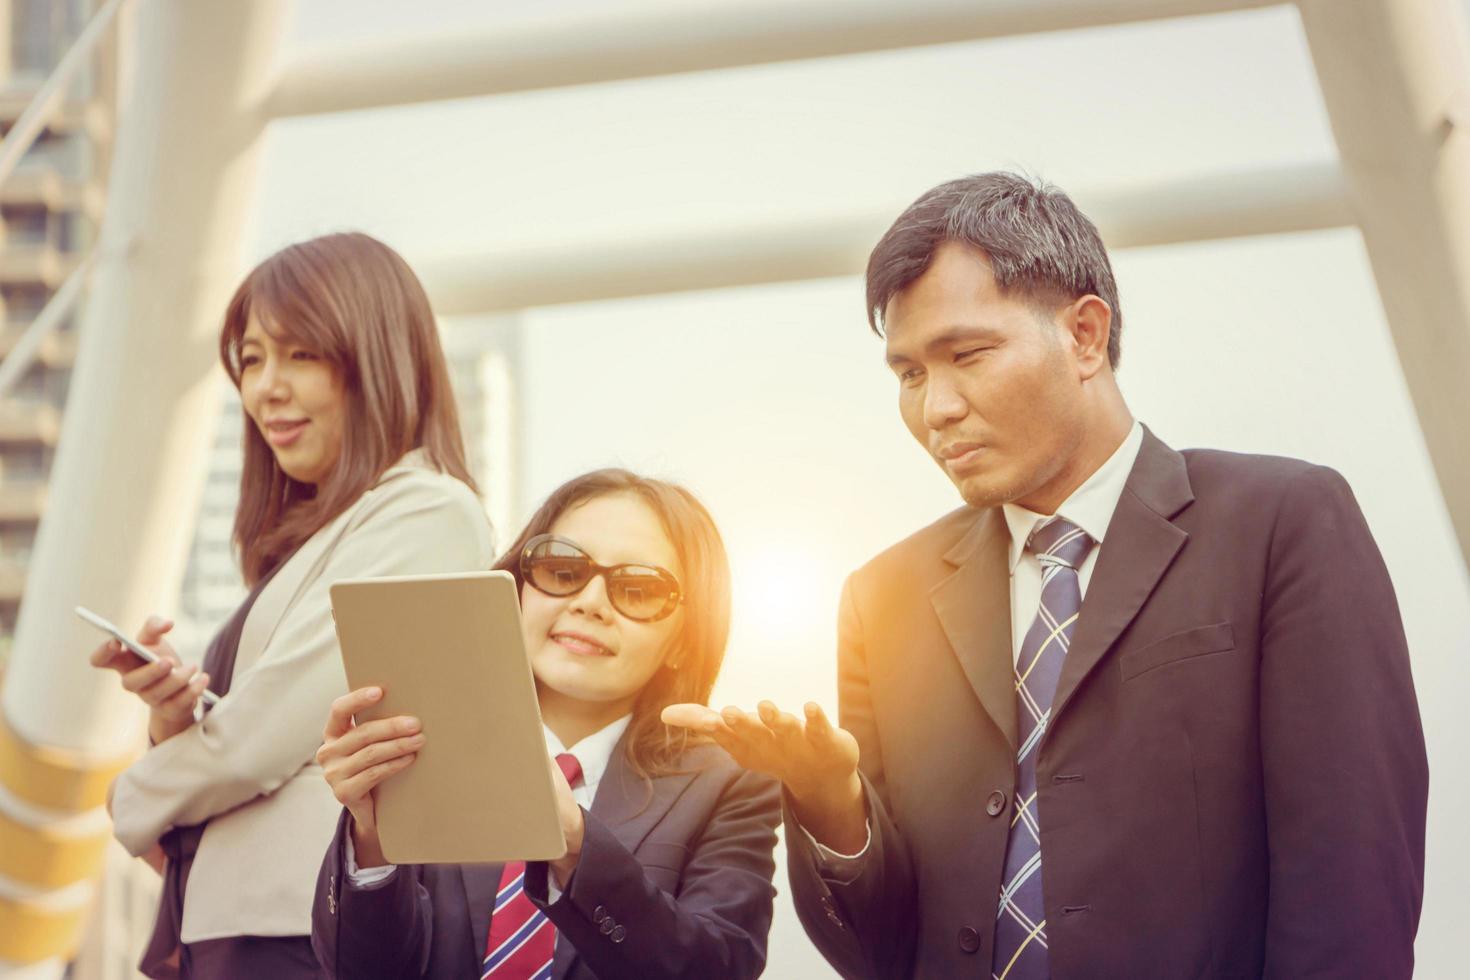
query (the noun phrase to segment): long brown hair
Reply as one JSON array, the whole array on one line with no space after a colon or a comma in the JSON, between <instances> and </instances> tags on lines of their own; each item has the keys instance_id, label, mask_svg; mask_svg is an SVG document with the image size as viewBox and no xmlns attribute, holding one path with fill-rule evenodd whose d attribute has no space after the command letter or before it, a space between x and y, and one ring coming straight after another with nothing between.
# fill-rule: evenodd
<instances>
[{"instance_id":1,"label":"long brown hair","mask_svg":"<svg viewBox=\"0 0 1470 980\"><path fill-rule=\"evenodd\" d=\"M694 738L686 729L667 727L659 718L664 707L676 703L708 701L724 656L729 633L731 592L728 560L721 536L709 512L691 492L677 484L640 476L623 469L609 468L583 474L558 487L538 509L522 532L494 567L512 573L519 588L525 588L519 567L520 553L530 538L549 531L562 514L589 500L609 494L631 493L643 500L657 516L679 559L683 597L683 623L674 641L674 651L638 695L625 741L627 757L635 772L644 777L677 771L680 757Z\"/></svg>"},{"instance_id":2,"label":"long brown hair","mask_svg":"<svg viewBox=\"0 0 1470 980\"><path fill-rule=\"evenodd\" d=\"M432 466L476 489L468 468L448 371L427 295L407 263L388 246L360 232L327 235L286 247L260 263L239 286L227 308L220 340L220 359L238 391L241 381L240 347L252 315L266 329L313 351L339 371L348 407L342 450L334 471L317 487L291 479L279 466L272 451L248 415L244 419L244 462L233 534L247 584L252 585L376 483L386 470L412 449L423 448Z\"/></svg>"}]
</instances>

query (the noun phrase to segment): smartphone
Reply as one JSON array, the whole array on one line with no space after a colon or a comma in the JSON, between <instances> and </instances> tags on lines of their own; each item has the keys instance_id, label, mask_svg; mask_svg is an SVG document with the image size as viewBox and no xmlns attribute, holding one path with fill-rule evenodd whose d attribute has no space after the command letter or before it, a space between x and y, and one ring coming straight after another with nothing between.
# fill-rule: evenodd
<instances>
[{"instance_id":1,"label":"smartphone","mask_svg":"<svg viewBox=\"0 0 1470 980\"><path fill-rule=\"evenodd\" d=\"M109 635L123 645L123 647L148 663L156 663L159 659L153 652L142 646L127 636L115 625L103 617L82 606L76 606L74 611L79 618ZM213 706L221 699L213 692L206 689L201 693L201 698L205 704Z\"/></svg>"}]
</instances>

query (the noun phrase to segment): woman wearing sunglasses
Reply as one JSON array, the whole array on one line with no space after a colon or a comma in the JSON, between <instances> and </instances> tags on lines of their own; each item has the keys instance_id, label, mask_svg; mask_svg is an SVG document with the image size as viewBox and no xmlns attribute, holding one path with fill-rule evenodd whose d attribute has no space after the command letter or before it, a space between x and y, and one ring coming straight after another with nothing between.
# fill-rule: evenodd
<instances>
[{"instance_id":1,"label":"woman wearing sunglasses","mask_svg":"<svg viewBox=\"0 0 1470 980\"><path fill-rule=\"evenodd\" d=\"M317 758L344 812L321 870L313 918L313 945L330 976L593 980L711 977L733 980L760 975L772 913L775 830L780 815L777 783L737 767L718 746L660 722L662 708L682 701L707 702L723 657L729 624L729 572L722 540L706 510L687 489L618 470L600 470L574 479L553 492L496 567L512 572L520 587L525 641L534 672L568 853L560 860L527 864L387 866L374 825L373 787L408 766L433 735L405 716L352 725L352 716L381 696L372 687L353 691L334 703Z\"/></svg>"}]
</instances>

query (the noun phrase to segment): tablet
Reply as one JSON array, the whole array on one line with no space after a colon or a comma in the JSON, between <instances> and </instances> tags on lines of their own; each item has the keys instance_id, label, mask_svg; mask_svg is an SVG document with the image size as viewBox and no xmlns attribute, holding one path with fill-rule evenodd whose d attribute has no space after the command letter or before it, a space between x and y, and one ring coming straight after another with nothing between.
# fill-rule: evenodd
<instances>
[{"instance_id":1,"label":"tablet","mask_svg":"<svg viewBox=\"0 0 1470 980\"><path fill-rule=\"evenodd\" d=\"M359 722L398 715L419 717L427 741L413 764L375 787L375 810L383 855L393 864L470 863L555 859L565 854L566 844L561 829L533 677L523 639L516 585L509 572L492 571L340 581L330 587L331 603L349 688L381 686L384 698L358 716Z\"/></svg>"}]
</instances>

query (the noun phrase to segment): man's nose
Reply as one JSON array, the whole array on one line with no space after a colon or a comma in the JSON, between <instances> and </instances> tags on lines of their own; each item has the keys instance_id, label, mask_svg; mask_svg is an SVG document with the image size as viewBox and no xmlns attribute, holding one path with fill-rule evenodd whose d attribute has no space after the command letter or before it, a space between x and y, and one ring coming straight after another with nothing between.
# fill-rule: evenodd
<instances>
[{"instance_id":1,"label":"man's nose","mask_svg":"<svg viewBox=\"0 0 1470 980\"><path fill-rule=\"evenodd\" d=\"M951 383L940 377L932 377L926 385L924 403L924 422L930 429L941 429L961 419L968 413L969 407L967 402Z\"/></svg>"}]
</instances>

